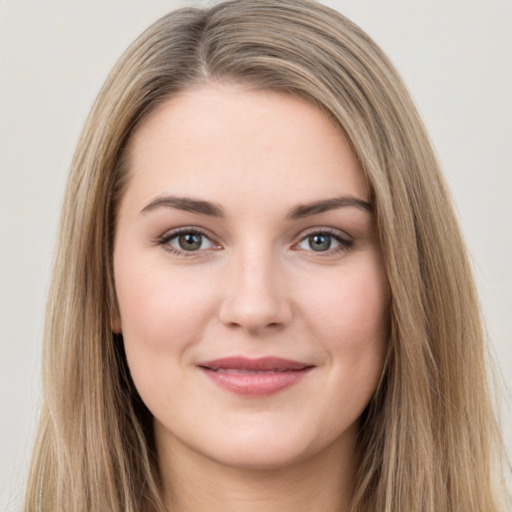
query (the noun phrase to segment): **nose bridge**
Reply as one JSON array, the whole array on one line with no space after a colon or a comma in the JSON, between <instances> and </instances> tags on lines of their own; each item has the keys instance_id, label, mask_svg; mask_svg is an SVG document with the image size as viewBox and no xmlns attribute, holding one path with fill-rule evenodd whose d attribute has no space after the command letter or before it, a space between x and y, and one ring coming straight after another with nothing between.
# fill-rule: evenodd
<instances>
[{"instance_id":1,"label":"nose bridge","mask_svg":"<svg viewBox=\"0 0 512 512\"><path fill-rule=\"evenodd\" d=\"M291 318L291 309L283 285L283 274L280 259L271 246L252 243L248 243L234 251L229 267L224 298L221 308L221 320L226 324L240 327L248 331L256 332L269 327L275 328L283 325Z\"/></svg>"}]
</instances>

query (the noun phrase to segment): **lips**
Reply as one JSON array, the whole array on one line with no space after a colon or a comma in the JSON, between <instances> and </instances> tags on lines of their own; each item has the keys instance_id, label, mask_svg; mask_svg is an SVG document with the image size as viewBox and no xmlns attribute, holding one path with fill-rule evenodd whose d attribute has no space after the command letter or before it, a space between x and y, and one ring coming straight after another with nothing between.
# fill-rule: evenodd
<instances>
[{"instance_id":1,"label":"lips","mask_svg":"<svg viewBox=\"0 0 512 512\"><path fill-rule=\"evenodd\" d=\"M200 363L198 367L217 385L226 390L240 395L253 396L263 396L279 392L299 382L315 366L297 361L275 357L266 357L254 359L243 357L229 357Z\"/></svg>"}]
</instances>

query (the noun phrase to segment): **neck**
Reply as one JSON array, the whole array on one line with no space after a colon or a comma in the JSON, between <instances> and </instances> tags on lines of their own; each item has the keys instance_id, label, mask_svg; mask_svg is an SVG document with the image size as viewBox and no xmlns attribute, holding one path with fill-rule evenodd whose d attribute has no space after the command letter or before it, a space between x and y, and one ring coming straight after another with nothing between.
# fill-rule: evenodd
<instances>
[{"instance_id":1,"label":"neck","mask_svg":"<svg viewBox=\"0 0 512 512\"><path fill-rule=\"evenodd\" d=\"M277 468L243 468L224 465L195 452L180 443L166 443L158 448L164 500L168 512L262 512L348 512L353 490L353 474L356 463L354 442L347 446L346 440L336 440L337 446L331 446L312 457Z\"/></svg>"}]
</instances>

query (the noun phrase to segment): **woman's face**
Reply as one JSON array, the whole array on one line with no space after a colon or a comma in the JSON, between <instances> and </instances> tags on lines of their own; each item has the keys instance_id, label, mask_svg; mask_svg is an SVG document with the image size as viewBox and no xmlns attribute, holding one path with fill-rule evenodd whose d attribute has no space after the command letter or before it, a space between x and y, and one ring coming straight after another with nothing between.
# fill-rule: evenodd
<instances>
[{"instance_id":1,"label":"woman's face","mask_svg":"<svg viewBox=\"0 0 512 512\"><path fill-rule=\"evenodd\" d=\"M128 364L137 390L154 417L158 450L186 453L233 466L260 468L278 467L307 459L327 450L343 452L354 448L357 421L375 390L382 371L387 339L388 290L366 182L360 167L343 135L320 111L300 98L273 92L249 92L234 86L210 86L186 92L167 101L140 124L129 145L130 178L121 203L115 239L114 262L115 281L120 313L114 327L123 334Z\"/></svg>"}]
</instances>

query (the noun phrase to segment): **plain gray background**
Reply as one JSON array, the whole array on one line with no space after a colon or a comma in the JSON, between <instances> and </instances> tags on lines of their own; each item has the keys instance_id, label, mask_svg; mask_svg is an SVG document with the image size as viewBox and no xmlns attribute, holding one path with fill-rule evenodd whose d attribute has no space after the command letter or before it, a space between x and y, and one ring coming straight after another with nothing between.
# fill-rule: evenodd
<instances>
[{"instance_id":1,"label":"plain gray background","mask_svg":"<svg viewBox=\"0 0 512 512\"><path fill-rule=\"evenodd\" d=\"M124 49L150 22L169 10L192 2L172 0L90 0L83 2L64 0L0 0L0 478L0 510L13 510L22 493L37 412L40 383L39 367L44 305L58 217L67 169L84 119L108 71ZM510 451L512 434L511 392L512 386L512 125L512 0L334 0L324 1L360 24L387 52L404 77L429 130L451 188L472 257L496 362L503 376L502 419Z\"/></svg>"}]
</instances>

